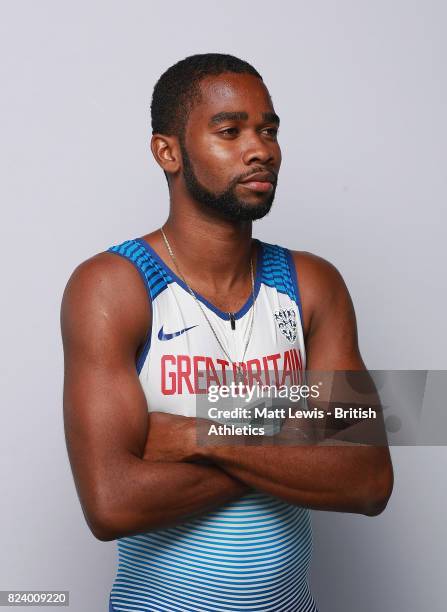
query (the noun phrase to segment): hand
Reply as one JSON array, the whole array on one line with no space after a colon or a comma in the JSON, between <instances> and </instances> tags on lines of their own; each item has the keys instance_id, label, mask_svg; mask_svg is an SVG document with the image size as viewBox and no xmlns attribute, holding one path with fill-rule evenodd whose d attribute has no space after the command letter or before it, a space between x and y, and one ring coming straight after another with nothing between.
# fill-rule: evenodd
<instances>
[{"instance_id":1,"label":"hand","mask_svg":"<svg viewBox=\"0 0 447 612\"><path fill-rule=\"evenodd\" d=\"M196 441L196 418L155 411L149 413L149 428L143 458L144 460L156 462L177 462L200 461L200 453Z\"/></svg>"}]
</instances>

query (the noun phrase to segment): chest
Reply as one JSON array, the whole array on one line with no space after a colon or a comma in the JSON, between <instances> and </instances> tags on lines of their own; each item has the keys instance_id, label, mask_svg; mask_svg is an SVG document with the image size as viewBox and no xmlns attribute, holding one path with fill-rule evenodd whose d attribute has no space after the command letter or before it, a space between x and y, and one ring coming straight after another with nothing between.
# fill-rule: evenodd
<instances>
[{"instance_id":1,"label":"chest","mask_svg":"<svg viewBox=\"0 0 447 612\"><path fill-rule=\"evenodd\" d=\"M257 293L253 308L250 304L236 313L233 320L225 313L204 302L199 304L181 287L173 283L153 304L150 348L139 375L148 403L149 410L158 410L195 417L196 396L205 392L210 384L227 384L235 375L235 364L240 364L249 385L256 380L263 384L281 384L286 378L288 383L296 384L305 365L305 352L302 328L297 305L290 297L262 284Z\"/></svg>"}]
</instances>

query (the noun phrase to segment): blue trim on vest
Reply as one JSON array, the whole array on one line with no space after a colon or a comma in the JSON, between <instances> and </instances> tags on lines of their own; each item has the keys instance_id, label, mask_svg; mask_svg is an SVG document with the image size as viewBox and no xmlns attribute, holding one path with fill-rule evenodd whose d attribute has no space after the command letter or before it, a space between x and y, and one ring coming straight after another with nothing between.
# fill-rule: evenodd
<instances>
[{"instance_id":1,"label":"blue trim on vest","mask_svg":"<svg viewBox=\"0 0 447 612\"><path fill-rule=\"evenodd\" d=\"M287 255L289 266L291 276L296 297L295 300L297 302L301 319L302 326L304 334L304 321L303 316L302 305L299 288L298 279L298 275L296 267L291 251L287 249Z\"/></svg>"},{"instance_id":2,"label":"blue trim on vest","mask_svg":"<svg viewBox=\"0 0 447 612\"><path fill-rule=\"evenodd\" d=\"M188 287L180 277L165 263L151 246L142 238L135 239L159 265L164 271L170 282L174 281L179 284L182 288L190 294ZM262 280L262 273L264 265L264 254L263 243L254 238L258 245L256 272L254 287L254 293L255 301L259 291ZM215 306L200 294L195 292L196 297L199 300L222 319L228 321L230 318L229 313L221 310ZM246 302L237 312L233 313L235 319L239 319L245 315L249 310L253 302L253 297L251 293Z\"/></svg>"},{"instance_id":3,"label":"blue trim on vest","mask_svg":"<svg viewBox=\"0 0 447 612\"><path fill-rule=\"evenodd\" d=\"M174 280L171 277L163 268L159 266L157 260L153 257L151 253L146 250L139 239L133 239L124 242L121 244L110 247L107 251L115 252L126 257L135 264L138 269L142 272L152 300L154 300L163 290L167 288L168 284Z\"/></svg>"},{"instance_id":4,"label":"blue trim on vest","mask_svg":"<svg viewBox=\"0 0 447 612\"><path fill-rule=\"evenodd\" d=\"M172 280L151 257L144 248L137 240L131 239L119 244L109 247L107 251L121 256L135 265L145 285L149 300L152 302L168 285ZM148 332L141 351L136 362L137 373L140 374L142 368L151 346L152 329L152 325Z\"/></svg>"},{"instance_id":5,"label":"blue trim on vest","mask_svg":"<svg viewBox=\"0 0 447 612\"><path fill-rule=\"evenodd\" d=\"M298 303L293 279L289 263L288 250L278 245L264 243L264 265L262 282L268 286L276 289L277 291L287 295L293 300Z\"/></svg>"}]
</instances>

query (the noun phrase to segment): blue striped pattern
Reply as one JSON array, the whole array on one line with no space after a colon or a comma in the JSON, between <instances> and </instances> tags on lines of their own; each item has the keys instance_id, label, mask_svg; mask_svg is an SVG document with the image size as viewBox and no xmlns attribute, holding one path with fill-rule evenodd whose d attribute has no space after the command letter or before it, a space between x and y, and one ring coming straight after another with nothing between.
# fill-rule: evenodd
<instances>
[{"instance_id":1,"label":"blue striped pattern","mask_svg":"<svg viewBox=\"0 0 447 612\"><path fill-rule=\"evenodd\" d=\"M148 250L142 245L134 239L130 239L120 244L109 247L107 251L116 253L133 262L141 274L150 294L151 299L154 300L173 280L169 274L162 268L150 254Z\"/></svg>"},{"instance_id":2,"label":"blue striped pattern","mask_svg":"<svg viewBox=\"0 0 447 612\"><path fill-rule=\"evenodd\" d=\"M298 297L296 294L289 264L288 256L288 252L285 248L275 245L263 243L264 253L264 262L261 281L268 286L275 288L280 292L288 295L293 300L297 303Z\"/></svg>"},{"instance_id":3,"label":"blue striped pattern","mask_svg":"<svg viewBox=\"0 0 447 612\"><path fill-rule=\"evenodd\" d=\"M111 601L115 611L178 612L316 612L317 608L310 592L307 575L312 551L312 536L309 510L294 506L259 492L253 491L237 500L227 503L220 508L177 526L119 539L118 544L119 557L117 574L111 593Z\"/></svg>"}]
</instances>

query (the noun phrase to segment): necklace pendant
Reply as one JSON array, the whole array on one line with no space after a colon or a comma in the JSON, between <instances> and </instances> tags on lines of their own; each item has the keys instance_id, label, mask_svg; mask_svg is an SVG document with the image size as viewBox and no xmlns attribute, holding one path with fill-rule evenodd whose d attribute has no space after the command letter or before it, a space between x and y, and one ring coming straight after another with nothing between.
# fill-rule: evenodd
<instances>
[{"instance_id":1,"label":"necklace pendant","mask_svg":"<svg viewBox=\"0 0 447 612\"><path fill-rule=\"evenodd\" d=\"M236 384L243 383L244 381L244 377L242 369L243 368L239 365L236 366L236 371L235 375L234 380Z\"/></svg>"}]
</instances>

